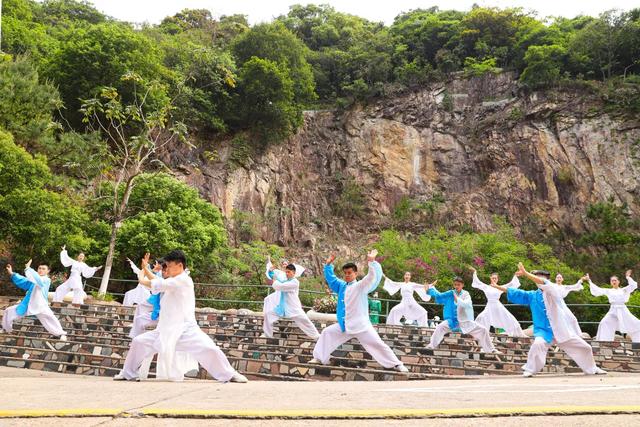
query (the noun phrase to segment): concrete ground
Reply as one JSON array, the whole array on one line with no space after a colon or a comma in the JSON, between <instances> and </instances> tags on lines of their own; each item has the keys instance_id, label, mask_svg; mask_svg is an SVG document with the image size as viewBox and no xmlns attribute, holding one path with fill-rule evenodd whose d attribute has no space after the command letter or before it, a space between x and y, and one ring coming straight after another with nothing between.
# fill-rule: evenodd
<instances>
[{"instance_id":1,"label":"concrete ground","mask_svg":"<svg viewBox=\"0 0 640 427\"><path fill-rule=\"evenodd\" d=\"M234 426L300 426L311 427L344 426L355 427L383 423L393 426L431 425L448 426L468 425L475 426L501 425L538 426L545 422L553 425L586 426L610 423L617 425L640 425L640 374L612 374L601 377L577 375L554 377L521 378L487 377L459 380L440 380L393 382L270 382L256 381L245 384L222 384L211 381L191 380L180 383L153 381L137 382L115 382L108 378L68 375L20 369L0 367L0 426L48 426L62 424L69 426L123 426L128 425L169 426L177 423L198 426L228 424L232 418Z\"/></svg>"}]
</instances>

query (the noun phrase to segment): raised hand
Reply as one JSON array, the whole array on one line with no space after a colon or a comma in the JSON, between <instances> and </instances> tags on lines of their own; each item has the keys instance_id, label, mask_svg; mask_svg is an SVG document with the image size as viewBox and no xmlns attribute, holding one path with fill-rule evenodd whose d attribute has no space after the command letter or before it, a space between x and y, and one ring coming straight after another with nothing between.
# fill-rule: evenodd
<instances>
[{"instance_id":1,"label":"raised hand","mask_svg":"<svg viewBox=\"0 0 640 427\"><path fill-rule=\"evenodd\" d=\"M101 265L96 268L96 272L103 268L103 266Z\"/></svg>"},{"instance_id":2,"label":"raised hand","mask_svg":"<svg viewBox=\"0 0 640 427\"><path fill-rule=\"evenodd\" d=\"M625 277L627 278L631 277L632 274L632 270L630 269L625 272Z\"/></svg>"},{"instance_id":3,"label":"raised hand","mask_svg":"<svg viewBox=\"0 0 640 427\"><path fill-rule=\"evenodd\" d=\"M477 271L473 266L469 266L468 268L472 273L476 273Z\"/></svg>"},{"instance_id":4,"label":"raised hand","mask_svg":"<svg viewBox=\"0 0 640 427\"><path fill-rule=\"evenodd\" d=\"M12 266L9 264L7 264L6 269L9 275L12 275L13 273Z\"/></svg>"},{"instance_id":5,"label":"raised hand","mask_svg":"<svg viewBox=\"0 0 640 427\"><path fill-rule=\"evenodd\" d=\"M66 245L64 245L61 247L62 251L65 251L66 249Z\"/></svg>"},{"instance_id":6,"label":"raised hand","mask_svg":"<svg viewBox=\"0 0 640 427\"><path fill-rule=\"evenodd\" d=\"M586 275L582 276L580 280L584 281L588 281L590 280L589 275L590 274L584 274Z\"/></svg>"},{"instance_id":7,"label":"raised hand","mask_svg":"<svg viewBox=\"0 0 640 427\"><path fill-rule=\"evenodd\" d=\"M28 259L30 260L25 264L25 268L27 269L30 268L30 267L32 263L32 259Z\"/></svg>"},{"instance_id":8,"label":"raised hand","mask_svg":"<svg viewBox=\"0 0 640 427\"><path fill-rule=\"evenodd\" d=\"M370 262L375 261L376 257L378 253L378 252L375 248L368 253L367 258L368 262Z\"/></svg>"},{"instance_id":9,"label":"raised hand","mask_svg":"<svg viewBox=\"0 0 640 427\"><path fill-rule=\"evenodd\" d=\"M592 281L590 280L590 276L588 273L584 275L584 280L588 281L588 282Z\"/></svg>"},{"instance_id":10,"label":"raised hand","mask_svg":"<svg viewBox=\"0 0 640 427\"><path fill-rule=\"evenodd\" d=\"M524 275L526 272L526 270L522 262L519 262L518 265L518 272L522 275Z\"/></svg>"},{"instance_id":11,"label":"raised hand","mask_svg":"<svg viewBox=\"0 0 640 427\"><path fill-rule=\"evenodd\" d=\"M333 253L326 259L325 264L327 264L328 265L333 263L336 257L335 253Z\"/></svg>"}]
</instances>

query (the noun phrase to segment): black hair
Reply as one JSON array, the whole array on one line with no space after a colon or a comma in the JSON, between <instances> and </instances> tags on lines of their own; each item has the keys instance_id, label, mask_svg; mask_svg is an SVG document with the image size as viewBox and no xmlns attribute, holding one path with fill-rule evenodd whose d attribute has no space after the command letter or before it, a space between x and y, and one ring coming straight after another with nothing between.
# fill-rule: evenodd
<instances>
[{"instance_id":1,"label":"black hair","mask_svg":"<svg viewBox=\"0 0 640 427\"><path fill-rule=\"evenodd\" d=\"M530 273L533 274L537 276L542 276L550 280L551 274L549 271L543 270L535 270Z\"/></svg>"},{"instance_id":2,"label":"black hair","mask_svg":"<svg viewBox=\"0 0 640 427\"><path fill-rule=\"evenodd\" d=\"M187 267L187 263L186 256L182 250L174 250L165 255L164 257L164 261L165 263L172 262L180 263L183 265L183 269Z\"/></svg>"},{"instance_id":3,"label":"black hair","mask_svg":"<svg viewBox=\"0 0 640 427\"><path fill-rule=\"evenodd\" d=\"M459 282L464 284L464 281L462 277L458 276L456 276L453 281L455 284L455 282Z\"/></svg>"},{"instance_id":4,"label":"black hair","mask_svg":"<svg viewBox=\"0 0 640 427\"><path fill-rule=\"evenodd\" d=\"M44 264L40 264L39 263L38 268L42 266L46 267L49 271L50 269L50 267L46 264L42 263Z\"/></svg>"},{"instance_id":5,"label":"black hair","mask_svg":"<svg viewBox=\"0 0 640 427\"><path fill-rule=\"evenodd\" d=\"M296 266L293 264L289 263L285 268L287 270L295 272L296 270Z\"/></svg>"},{"instance_id":6,"label":"black hair","mask_svg":"<svg viewBox=\"0 0 640 427\"><path fill-rule=\"evenodd\" d=\"M496 272L494 272L490 274L490 277L494 275L498 276L500 275Z\"/></svg>"},{"instance_id":7,"label":"black hair","mask_svg":"<svg viewBox=\"0 0 640 427\"><path fill-rule=\"evenodd\" d=\"M355 272L359 271L358 270L357 265L354 263L347 263L342 266L342 270L344 271L348 269L352 269Z\"/></svg>"}]
</instances>

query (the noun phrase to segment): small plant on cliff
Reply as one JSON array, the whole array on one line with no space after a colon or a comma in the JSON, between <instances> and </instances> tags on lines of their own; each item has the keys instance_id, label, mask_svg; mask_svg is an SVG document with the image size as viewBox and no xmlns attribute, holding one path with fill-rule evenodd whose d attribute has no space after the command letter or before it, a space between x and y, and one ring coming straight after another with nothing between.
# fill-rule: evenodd
<instances>
[{"instance_id":1,"label":"small plant on cliff","mask_svg":"<svg viewBox=\"0 0 640 427\"><path fill-rule=\"evenodd\" d=\"M566 185L571 185L574 181L573 172L569 166L563 166L559 168L559 169L556 176L559 183Z\"/></svg>"},{"instance_id":2,"label":"small plant on cliff","mask_svg":"<svg viewBox=\"0 0 640 427\"><path fill-rule=\"evenodd\" d=\"M496 66L497 63L496 58L487 58L483 60L479 60L475 58L471 57L466 57L464 64L464 70L466 75L472 77L477 77L482 76L489 73L497 74L501 72L500 68Z\"/></svg>"},{"instance_id":3,"label":"small plant on cliff","mask_svg":"<svg viewBox=\"0 0 640 427\"><path fill-rule=\"evenodd\" d=\"M342 189L338 198L334 205L334 210L337 215L347 218L355 218L360 217L364 214L365 200L364 191L361 185L356 182L352 177L347 177L345 178L340 176L337 178Z\"/></svg>"}]
</instances>

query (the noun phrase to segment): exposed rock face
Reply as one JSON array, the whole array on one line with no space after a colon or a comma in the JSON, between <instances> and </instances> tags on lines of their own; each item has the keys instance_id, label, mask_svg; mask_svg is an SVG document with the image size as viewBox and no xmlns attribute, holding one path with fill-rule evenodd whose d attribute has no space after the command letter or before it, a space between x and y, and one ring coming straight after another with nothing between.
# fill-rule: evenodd
<instances>
[{"instance_id":1,"label":"exposed rock face","mask_svg":"<svg viewBox=\"0 0 640 427\"><path fill-rule=\"evenodd\" d=\"M640 211L640 170L636 148L640 143L640 120L633 122L613 118L603 113L596 100L578 92L518 94L517 85L509 74L453 82L424 89L339 114L334 112L307 112L302 129L285 143L270 148L241 167L228 167L229 147L218 150L219 160L200 165L185 177L228 216L235 209L262 214L264 218L263 238L286 245L314 247L317 237L342 230L343 220L334 218L334 207L347 181L363 190L366 201L365 215L358 225L361 230L374 230L385 223L402 197L427 200L439 194L452 221L468 224L478 230L492 230L494 214L502 216L518 229L533 227L541 232L560 230L578 233L584 230L583 214L588 204L609 199L627 203L635 214Z\"/></svg>"}]
</instances>

